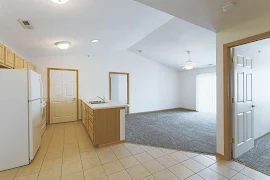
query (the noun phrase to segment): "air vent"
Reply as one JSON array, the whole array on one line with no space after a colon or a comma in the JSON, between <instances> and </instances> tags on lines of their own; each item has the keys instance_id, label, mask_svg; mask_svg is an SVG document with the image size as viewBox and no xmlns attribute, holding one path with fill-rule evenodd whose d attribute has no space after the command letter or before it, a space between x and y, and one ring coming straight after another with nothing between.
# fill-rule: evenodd
<instances>
[{"instance_id":1,"label":"air vent","mask_svg":"<svg viewBox=\"0 0 270 180\"><path fill-rule=\"evenodd\" d=\"M33 27L29 21L27 20L18 20L25 30L26 29L33 29Z\"/></svg>"}]
</instances>

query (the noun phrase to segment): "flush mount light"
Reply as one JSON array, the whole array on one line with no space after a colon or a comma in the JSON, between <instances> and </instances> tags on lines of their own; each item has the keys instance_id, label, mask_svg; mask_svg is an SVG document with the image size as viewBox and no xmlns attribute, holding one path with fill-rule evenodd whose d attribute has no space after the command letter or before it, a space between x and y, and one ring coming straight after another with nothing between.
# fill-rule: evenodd
<instances>
[{"instance_id":1,"label":"flush mount light","mask_svg":"<svg viewBox=\"0 0 270 180\"><path fill-rule=\"evenodd\" d=\"M71 43L67 41L59 41L61 42L56 42L55 45L60 49L68 49Z\"/></svg>"},{"instance_id":2,"label":"flush mount light","mask_svg":"<svg viewBox=\"0 0 270 180\"><path fill-rule=\"evenodd\" d=\"M142 53L142 50L136 50L140 53Z\"/></svg>"},{"instance_id":3,"label":"flush mount light","mask_svg":"<svg viewBox=\"0 0 270 180\"><path fill-rule=\"evenodd\" d=\"M93 43L96 43L100 41L97 39L95 39L90 41Z\"/></svg>"},{"instance_id":4,"label":"flush mount light","mask_svg":"<svg viewBox=\"0 0 270 180\"><path fill-rule=\"evenodd\" d=\"M53 1L55 3L60 4L64 4L68 2L68 0L50 0Z\"/></svg>"},{"instance_id":5,"label":"flush mount light","mask_svg":"<svg viewBox=\"0 0 270 180\"><path fill-rule=\"evenodd\" d=\"M222 10L225 12L229 11L236 7L236 1L228 1L230 2L226 2L224 5L223 3Z\"/></svg>"}]
</instances>

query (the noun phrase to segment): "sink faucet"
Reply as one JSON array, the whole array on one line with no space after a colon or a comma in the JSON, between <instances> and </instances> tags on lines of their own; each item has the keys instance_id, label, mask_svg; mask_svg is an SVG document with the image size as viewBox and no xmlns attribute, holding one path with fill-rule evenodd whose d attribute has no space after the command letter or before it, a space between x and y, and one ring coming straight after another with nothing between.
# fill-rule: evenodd
<instances>
[{"instance_id":1,"label":"sink faucet","mask_svg":"<svg viewBox=\"0 0 270 180\"><path fill-rule=\"evenodd\" d=\"M97 98L101 99L104 104L105 102L105 98L102 94L101 96L103 97L97 96Z\"/></svg>"}]
</instances>

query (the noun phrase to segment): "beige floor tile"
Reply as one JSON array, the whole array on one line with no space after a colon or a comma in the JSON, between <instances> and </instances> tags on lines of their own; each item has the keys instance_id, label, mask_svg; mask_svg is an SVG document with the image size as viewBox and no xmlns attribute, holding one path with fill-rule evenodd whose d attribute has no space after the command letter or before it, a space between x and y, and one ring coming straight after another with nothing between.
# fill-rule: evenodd
<instances>
[{"instance_id":1,"label":"beige floor tile","mask_svg":"<svg viewBox=\"0 0 270 180\"><path fill-rule=\"evenodd\" d=\"M169 170L173 173L178 177L181 179L184 179L193 175L195 173L193 172L186 167L179 163L179 164L176 165L169 168Z\"/></svg>"},{"instance_id":2,"label":"beige floor tile","mask_svg":"<svg viewBox=\"0 0 270 180\"><path fill-rule=\"evenodd\" d=\"M58 153L50 152L52 153L47 153L45 157L45 160L50 160L55 159L62 158L63 154L62 153Z\"/></svg>"},{"instance_id":3,"label":"beige floor tile","mask_svg":"<svg viewBox=\"0 0 270 180\"><path fill-rule=\"evenodd\" d=\"M4 171L1 171L0 174L0 180L12 180L15 176L19 169L20 168L16 168L8 170Z\"/></svg>"},{"instance_id":4,"label":"beige floor tile","mask_svg":"<svg viewBox=\"0 0 270 180\"><path fill-rule=\"evenodd\" d=\"M111 162L103 165L103 167L107 175L110 175L120 171L124 170L124 168L122 164L121 165L120 161L113 161L115 162Z\"/></svg>"},{"instance_id":5,"label":"beige floor tile","mask_svg":"<svg viewBox=\"0 0 270 180\"><path fill-rule=\"evenodd\" d=\"M128 174L132 177L133 180L138 180L146 177L150 175L150 172L142 165L138 165L127 169Z\"/></svg>"},{"instance_id":6,"label":"beige floor tile","mask_svg":"<svg viewBox=\"0 0 270 180\"><path fill-rule=\"evenodd\" d=\"M160 150L165 154L170 154L176 152L176 150L163 148L159 148L159 150Z\"/></svg>"},{"instance_id":7,"label":"beige floor tile","mask_svg":"<svg viewBox=\"0 0 270 180\"><path fill-rule=\"evenodd\" d=\"M64 176L78 172L82 171L82 168L81 161L77 161L79 162L76 162L68 164L63 164L62 169L62 176Z\"/></svg>"},{"instance_id":8,"label":"beige floor tile","mask_svg":"<svg viewBox=\"0 0 270 180\"><path fill-rule=\"evenodd\" d=\"M178 161L177 161L169 156L167 155L162 157L161 157L155 160L158 160L161 164L167 168L172 166L178 164Z\"/></svg>"},{"instance_id":9,"label":"beige floor tile","mask_svg":"<svg viewBox=\"0 0 270 180\"><path fill-rule=\"evenodd\" d=\"M254 179L250 178L249 177L244 175L240 173L237 174L230 179L231 180L252 180Z\"/></svg>"},{"instance_id":10,"label":"beige floor tile","mask_svg":"<svg viewBox=\"0 0 270 180\"><path fill-rule=\"evenodd\" d=\"M208 157L201 155L197 155L199 156L196 156L192 159L202 164L207 167L215 163L217 161L211 160L213 159L207 158Z\"/></svg>"},{"instance_id":11,"label":"beige floor tile","mask_svg":"<svg viewBox=\"0 0 270 180\"><path fill-rule=\"evenodd\" d=\"M226 177L226 178L230 178L236 174L237 174L237 171L231 169L223 165L217 163L215 164L214 164L211 166L209 168Z\"/></svg>"},{"instance_id":12,"label":"beige floor tile","mask_svg":"<svg viewBox=\"0 0 270 180\"><path fill-rule=\"evenodd\" d=\"M129 157L128 157L120 160L120 161L124 167L125 169L126 167L126 169L140 164L140 162L133 156Z\"/></svg>"},{"instance_id":13,"label":"beige floor tile","mask_svg":"<svg viewBox=\"0 0 270 180\"><path fill-rule=\"evenodd\" d=\"M64 157L63 158L63 164L68 164L76 162L81 161L81 158L80 154L75 154L77 155L72 155Z\"/></svg>"},{"instance_id":14,"label":"beige floor tile","mask_svg":"<svg viewBox=\"0 0 270 180\"><path fill-rule=\"evenodd\" d=\"M252 169L247 167L245 168L240 172L243 174L247 176L256 180L270 180L270 176L268 176Z\"/></svg>"},{"instance_id":15,"label":"beige floor tile","mask_svg":"<svg viewBox=\"0 0 270 180\"><path fill-rule=\"evenodd\" d=\"M107 153L104 155L100 155L99 158L102 164L104 164L114 161L118 160L116 156L115 157L114 153Z\"/></svg>"},{"instance_id":16,"label":"beige floor tile","mask_svg":"<svg viewBox=\"0 0 270 180\"><path fill-rule=\"evenodd\" d=\"M112 150L114 152L119 149L126 149L126 148L123 143L122 144L118 144L110 146L110 147Z\"/></svg>"},{"instance_id":17,"label":"beige floor tile","mask_svg":"<svg viewBox=\"0 0 270 180\"><path fill-rule=\"evenodd\" d=\"M213 155L203 155L205 156L217 162L217 161L222 160L220 158Z\"/></svg>"},{"instance_id":18,"label":"beige floor tile","mask_svg":"<svg viewBox=\"0 0 270 180\"><path fill-rule=\"evenodd\" d=\"M216 163L219 163L230 168L234 170L239 171L243 170L246 166L243 165L234 161L229 161L221 160Z\"/></svg>"},{"instance_id":19,"label":"beige floor tile","mask_svg":"<svg viewBox=\"0 0 270 180\"><path fill-rule=\"evenodd\" d=\"M102 165L101 164L101 163L98 157L97 156L95 157L90 158L86 159L83 159L82 161L82 165L84 170L88 169L98 166Z\"/></svg>"},{"instance_id":20,"label":"beige floor tile","mask_svg":"<svg viewBox=\"0 0 270 180\"><path fill-rule=\"evenodd\" d=\"M155 149L147 152L152 156L152 157L156 159L157 158L164 156L165 156L165 153L159 149Z\"/></svg>"},{"instance_id":21,"label":"beige floor tile","mask_svg":"<svg viewBox=\"0 0 270 180\"><path fill-rule=\"evenodd\" d=\"M124 147L125 148L120 148L114 151L114 154L118 157L116 158L121 159L132 156L132 154Z\"/></svg>"},{"instance_id":22,"label":"beige floor tile","mask_svg":"<svg viewBox=\"0 0 270 180\"><path fill-rule=\"evenodd\" d=\"M179 162L182 162L188 160L189 158L179 151L178 151L176 152L175 152L171 154L168 155Z\"/></svg>"},{"instance_id":23,"label":"beige floor tile","mask_svg":"<svg viewBox=\"0 0 270 180\"><path fill-rule=\"evenodd\" d=\"M24 176L13 179L15 180L37 180L38 176L38 173L35 173L31 174Z\"/></svg>"},{"instance_id":24,"label":"beige floor tile","mask_svg":"<svg viewBox=\"0 0 270 180\"><path fill-rule=\"evenodd\" d=\"M124 146L129 149L130 148L134 148L138 146L138 145L130 143L124 143Z\"/></svg>"},{"instance_id":25,"label":"beige floor tile","mask_svg":"<svg viewBox=\"0 0 270 180\"><path fill-rule=\"evenodd\" d=\"M151 155L146 152L143 152L143 153L135 155L134 157L141 163L145 163L146 162L154 159Z\"/></svg>"},{"instance_id":26,"label":"beige floor tile","mask_svg":"<svg viewBox=\"0 0 270 180\"><path fill-rule=\"evenodd\" d=\"M84 180L84 176L83 171L79 172L69 175L60 177L62 178L60 179L62 180Z\"/></svg>"},{"instance_id":27,"label":"beige floor tile","mask_svg":"<svg viewBox=\"0 0 270 180\"><path fill-rule=\"evenodd\" d=\"M95 157L99 157L98 156L95 150L92 150L88 151L81 153L81 159L83 159L81 160Z\"/></svg>"},{"instance_id":28,"label":"beige floor tile","mask_svg":"<svg viewBox=\"0 0 270 180\"><path fill-rule=\"evenodd\" d=\"M143 166L152 174L153 174L166 168L160 163L156 160L152 160L150 161L149 161L145 163L143 163Z\"/></svg>"},{"instance_id":29,"label":"beige floor tile","mask_svg":"<svg viewBox=\"0 0 270 180\"><path fill-rule=\"evenodd\" d=\"M84 171L85 180L94 180L99 179L105 177L107 177L106 173L103 167L102 166L98 166L93 168L92 168Z\"/></svg>"},{"instance_id":30,"label":"beige floor tile","mask_svg":"<svg viewBox=\"0 0 270 180\"><path fill-rule=\"evenodd\" d=\"M205 169L199 172L198 175L207 180L225 180L226 178L214 171L209 168L208 168L206 169Z\"/></svg>"},{"instance_id":31,"label":"beige floor tile","mask_svg":"<svg viewBox=\"0 0 270 180\"><path fill-rule=\"evenodd\" d=\"M185 166L194 172L197 173L202 170L206 168L207 167L203 165L196 161L192 159L190 159L181 163Z\"/></svg>"},{"instance_id":32,"label":"beige floor tile","mask_svg":"<svg viewBox=\"0 0 270 180\"><path fill-rule=\"evenodd\" d=\"M190 152L185 151L181 151L183 154L190 158L192 158L199 155L198 153Z\"/></svg>"},{"instance_id":33,"label":"beige floor tile","mask_svg":"<svg viewBox=\"0 0 270 180\"><path fill-rule=\"evenodd\" d=\"M195 174L190 177L184 180L205 180L196 174Z\"/></svg>"},{"instance_id":34,"label":"beige floor tile","mask_svg":"<svg viewBox=\"0 0 270 180\"><path fill-rule=\"evenodd\" d=\"M166 169L164 170L163 170L155 174L152 175L158 180L179 180L179 178L173 174L173 173Z\"/></svg>"},{"instance_id":35,"label":"beige floor tile","mask_svg":"<svg viewBox=\"0 0 270 180\"><path fill-rule=\"evenodd\" d=\"M104 148L100 148L96 149L96 151L99 156L104 155L105 155L113 153L112 149L109 147L102 147Z\"/></svg>"},{"instance_id":36,"label":"beige floor tile","mask_svg":"<svg viewBox=\"0 0 270 180\"><path fill-rule=\"evenodd\" d=\"M58 167L54 168L42 171L39 173L38 180L53 180L57 178L60 178L61 176L61 167Z\"/></svg>"},{"instance_id":37,"label":"beige floor tile","mask_svg":"<svg viewBox=\"0 0 270 180\"><path fill-rule=\"evenodd\" d=\"M145 151L149 151L155 149L157 149L157 147L151 146L139 146Z\"/></svg>"},{"instance_id":38,"label":"beige floor tile","mask_svg":"<svg viewBox=\"0 0 270 180\"><path fill-rule=\"evenodd\" d=\"M66 149L63 151L63 155L64 157L76 155L81 153L80 152L78 148L74 148L72 149Z\"/></svg>"},{"instance_id":39,"label":"beige floor tile","mask_svg":"<svg viewBox=\"0 0 270 180\"><path fill-rule=\"evenodd\" d=\"M157 180L153 177L155 176L149 175L151 176L148 176L142 179L143 180Z\"/></svg>"},{"instance_id":40,"label":"beige floor tile","mask_svg":"<svg viewBox=\"0 0 270 180\"><path fill-rule=\"evenodd\" d=\"M132 180L130 176L129 175L126 170L122 171L121 171L114 174L108 176L109 180Z\"/></svg>"},{"instance_id":41,"label":"beige floor tile","mask_svg":"<svg viewBox=\"0 0 270 180\"><path fill-rule=\"evenodd\" d=\"M30 165L21 167L18 172L16 176L16 177L20 177L35 173L40 171L41 167L42 164L39 165L31 164Z\"/></svg>"},{"instance_id":42,"label":"beige floor tile","mask_svg":"<svg viewBox=\"0 0 270 180\"><path fill-rule=\"evenodd\" d=\"M44 160L43 164L42 165L41 170L45 170L57 167L61 167L62 165L62 158L57 158L59 159L48 160Z\"/></svg>"},{"instance_id":43,"label":"beige floor tile","mask_svg":"<svg viewBox=\"0 0 270 180\"><path fill-rule=\"evenodd\" d=\"M144 150L139 146L135 146L137 147L129 148L127 149L134 155L139 154L144 152Z\"/></svg>"}]
</instances>

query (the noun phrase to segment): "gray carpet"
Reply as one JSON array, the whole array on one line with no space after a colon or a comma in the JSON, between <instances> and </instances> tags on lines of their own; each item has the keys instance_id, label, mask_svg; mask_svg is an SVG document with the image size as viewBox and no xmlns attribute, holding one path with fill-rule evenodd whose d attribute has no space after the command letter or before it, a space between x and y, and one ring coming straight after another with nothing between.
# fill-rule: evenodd
<instances>
[{"instance_id":1,"label":"gray carpet","mask_svg":"<svg viewBox=\"0 0 270 180\"><path fill-rule=\"evenodd\" d=\"M173 110L171 111L156 112L150 113L132 114L126 116L126 141L133 143L146 145L150 145L167 148L178 149L195 152L199 152L211 154L216 154L216 116L215 114L181 110Z\"/></svg>"},{"instance_id":2,"label":"gray carpet","mask_svg":"<svg viewBox=\"0 0 270 180\"><path fill-rule=\"evenodd\" d=\"M259 171L264 173L270 175L270 134L266 136L255 141L255 147L249 151L238 158L236 160Z\"/></svg>"}]
</instances>

